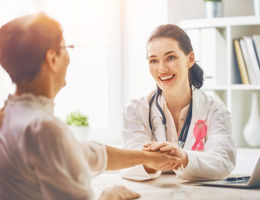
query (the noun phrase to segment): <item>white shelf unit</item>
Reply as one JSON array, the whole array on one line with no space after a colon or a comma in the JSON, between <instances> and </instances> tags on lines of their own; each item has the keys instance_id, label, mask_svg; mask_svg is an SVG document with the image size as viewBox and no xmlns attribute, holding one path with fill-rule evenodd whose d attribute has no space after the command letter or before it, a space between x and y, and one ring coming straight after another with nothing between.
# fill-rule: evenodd
<instances>
[{"instance_id":1,"label":"white shelf unit","mask_svg":"<svg viewBox=\"0 0 260 200\"><path fill-rule=\"evenodd\" d=\"M238 147L248 147L243 137L243 130L245 125L248 120L250 114L252 93L256 91L258 98L258 105L260 105L260 85L250 85L238 84L236 76L237 70L235 66L234 60L233 39L238 38L245 36L251 36L254 34L260 34L260 17L252 16L244 16L240 17L219 18L209 19L201 19L187 20L181 21L178 25L184 29L188 33L194 30L200 30L211 28L216 28L217 30L224 39L224 52L225 56L221 57L217 57L217 59L223 59L223 64L220 68L224 69L223 71L219 71L218 66L215 70L216 75L223 75L224 81L220 82L216 82L216 84L210 85L205 84L203 88L207 93L213 94L220 98L226 105L228 109L232 114L232 133L236 141ZM196 57L196 46L193 45L194 51ZM200 38L200 44L202 39L204 38ZM260 135L260 130L255 130L258 131Z\"/></svg>"}]
</instances>

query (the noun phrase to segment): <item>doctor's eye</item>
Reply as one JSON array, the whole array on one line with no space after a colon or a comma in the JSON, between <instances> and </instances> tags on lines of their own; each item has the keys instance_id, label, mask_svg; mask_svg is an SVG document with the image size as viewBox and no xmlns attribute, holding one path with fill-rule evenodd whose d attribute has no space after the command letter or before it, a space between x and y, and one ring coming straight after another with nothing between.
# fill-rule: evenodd
<instances>
[{"instance_id":1,"label":"doctor's eye","mask_svg":"<svg viewBox=\"0 0 260 200\"><path fill-rule=\"evenodd\" d=\"M171 61L175 59L177 57L170 55L172 56L168 56L167 59L169 61Z\"/></svg>"},{"instance_id":2,"label":"doctor's eye","mask_svg":"<svg viewBox=\"0 0 260 200\"><path fill-rule=\"evenodd\" d=\"M151 59L150 61L149 59L149 63L153 64L159 62L155 59Z\"/></svg>"}]
</instances>

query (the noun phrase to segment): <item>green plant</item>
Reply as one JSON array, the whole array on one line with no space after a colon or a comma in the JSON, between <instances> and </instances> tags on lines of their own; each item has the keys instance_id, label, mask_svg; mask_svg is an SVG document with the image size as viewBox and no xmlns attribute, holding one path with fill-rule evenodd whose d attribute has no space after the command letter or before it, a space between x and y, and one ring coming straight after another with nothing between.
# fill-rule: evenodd
<instances>
[{"instance_id":1,"label":"green plant","mask_svg":"<svg viewBox=\"0 0 260 200\"><path fill-rule=\"evenodd\" d=\"M89 126L88 120L88 116L85 115L79 112L72 112L68 115L67 115L66 119L66 123L69 125L74 126Z\"/></svg>"}]
</instances>

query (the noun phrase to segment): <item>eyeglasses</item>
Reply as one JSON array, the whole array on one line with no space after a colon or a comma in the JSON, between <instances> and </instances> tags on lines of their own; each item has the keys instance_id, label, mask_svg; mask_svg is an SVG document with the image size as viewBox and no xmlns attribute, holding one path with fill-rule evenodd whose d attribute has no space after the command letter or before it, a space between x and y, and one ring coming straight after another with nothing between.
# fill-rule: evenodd
<instances>
[{"instance_id":1,"label":"eyeglasses","mask_svg":"<svg viewBox=\"0 0 260 200\"><path fill-rule=\"evenodd\" d=\"M63 45L59 47L62 48L67 48L74 49L75 46L73 45Z\"/></svg>"},{"instance_id":2,"label":"eyeglasses","mask_svg":"<svg viewBox=\"0 0 260 200\"><path fill-rule=\"evenodd\" d=\"M73 49L77 47L77 48L79 47L83 48L81 47L85 48L90 46L89 45L83 44L79 44L73 45L75 44L71 44L69 45L61 45L60 48L68 48Z\"/></svg>"}]
</instances>

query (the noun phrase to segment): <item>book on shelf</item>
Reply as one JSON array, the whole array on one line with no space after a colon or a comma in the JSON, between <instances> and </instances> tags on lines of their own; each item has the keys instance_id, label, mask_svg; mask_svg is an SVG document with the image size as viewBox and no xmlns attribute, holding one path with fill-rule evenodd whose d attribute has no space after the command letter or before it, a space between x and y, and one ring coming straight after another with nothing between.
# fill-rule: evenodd
<instances>
[{"instance_id":1,"label":"book on shelf","mask_svg":"<svg viewBox=\"0 0 260 200\"><path fill-rule=\"evenodd\" d=\"M254 46L253 47L253 42L252 37L244 36L243 39L245 40L246 46L249 56L250 66L247 66L252 68L252 69L255 80L255 84L260 84L260 72L258 63L257 58L257 57Z\"/></svg>"},{"instance_id":2,"label":"book on shelf","mask_svg":"<svg viewBox=\"0 0 260 200\"><path fill-rule=\"evenodd\" d=\"M252 38L253 43L257 58L258 62L259 69L260 71L260 35L253 35Z\"/></svg>"},{"instance_id":3,"label":"book on shelf","mask_svg":"<svg viewBox=\"0 0 260 200\"><path fill-rule=\"evenodd\" d=\"M259 72L257 72L258 64L256 58L256 57L253 46L251 38L245 37L245 36L241 39L239 40L242 52L244 58L248 73L249 79L251 84L259 84L260 82L260 74L258 75ZM257 80L258 78L259 75L259 80Z\"/></svg>"},{"instance_id":4,"label":"book on shelf","mask_svg":"<svg viewBox=\"0 0 260 200\"><path fill-rule=\"evenodd\" d=\"M238 39L234 39L234 45L235 53L237 61L238 67L240 73L242 84L250 84L247 70L243 56L241 49L240 44Z\"/></svg>"}]
</instances>

